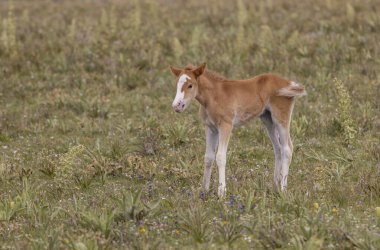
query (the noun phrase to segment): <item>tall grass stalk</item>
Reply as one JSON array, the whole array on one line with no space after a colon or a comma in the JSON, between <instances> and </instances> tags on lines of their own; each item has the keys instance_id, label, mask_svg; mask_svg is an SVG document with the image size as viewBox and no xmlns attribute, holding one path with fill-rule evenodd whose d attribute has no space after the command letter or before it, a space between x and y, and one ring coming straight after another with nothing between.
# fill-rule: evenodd
<instances>
[{"instance_id":1,"label":"tall grass stalk","mask_svg":"<svg viewBox=\"0 0 380 250\"><path fill-rule=\"evenodd\" d=\"M246 46L247 40L245 29L245 26L248 16L247 12L246 7L242 0L240 0L237 2L238 6L238 29L236 39L236 48L237 52L241 52L240 53L245 50Z\"/></svg>"},{"instance_id":2,"label":"tall grass stalk","mask_svg":"<svg viewBox=\"0 0 380 250\"><path fill-rule=\"evenodd\" d=\"M11 0L8 3L8 14L6 19L3 19L2 26L2 32L1 36L2 44L5 50L9 56L13 57L17 55L17 48L16 27L16 22L14 16L14 8L13 1Z\"/></svg>"},{"instance_id":3,"label":"tall grass stalk","mask_svg":"<svg viewBox=\"0 0 380 250\"><path fill-rule=\"evenodd\" d=\"M181 43L177 37L176 36L173 40L173 53L176 60L176 61L180 61L180 59L183 54L184 50Z\"/></svg>"},{"instance_id":4,"label":"tall grass stalk","mask_svg":"<svg viewBox=\"0 0 380 250\"><path fill-rule=\"evenodd\" d=\"M138 0L134 0L136 1L133 1L134 10L132 12L131 10L130 16L131 17L127 18L128 24L128 26L131 26L133 30L134 34L135 33L139 32L141 25L141 10L140 3Z\"/></svg>"}]
</instances>

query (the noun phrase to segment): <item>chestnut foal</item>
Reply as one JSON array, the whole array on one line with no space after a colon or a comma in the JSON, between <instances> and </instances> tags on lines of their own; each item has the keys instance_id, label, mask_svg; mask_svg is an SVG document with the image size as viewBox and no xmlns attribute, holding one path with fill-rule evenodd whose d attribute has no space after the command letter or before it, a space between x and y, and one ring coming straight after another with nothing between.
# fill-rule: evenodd
<instances>
[{"instance_id":1,"label":"chestnut foal","mask_svg":"<svg viewBox=\"0 0 380 250\"><path fill-rule=\"evenodd\" d=\"M286 190L288 171L292 157L293 147L289 132L291 117L295 99L306 94L303 86L272 74L264 74L245 80L228 80L207 69L205 63L198 67L189 65L183 69L170 67L173 74L177 77L176 82L177 93L172 104L174 110L179 113L183 112L195 98L201 105L200 114L204 122L206 134L206 145L203 187L205 191L209 190L212 165L216 155L216 161L218 168L219 178L218 197L224 197L226 190L225 169L227 148L233 127L256 117L260 117L267 130L273 146L275 158L274 182L277 189Z\"/></svg>"}]
</instances>

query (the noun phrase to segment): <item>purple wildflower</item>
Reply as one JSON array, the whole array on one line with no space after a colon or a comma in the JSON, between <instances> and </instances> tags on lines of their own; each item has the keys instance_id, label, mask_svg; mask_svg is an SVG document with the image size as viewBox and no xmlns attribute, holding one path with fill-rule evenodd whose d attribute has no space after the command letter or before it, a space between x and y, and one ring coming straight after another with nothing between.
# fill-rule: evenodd
<instances>
[{"instance_id":1,"label":"purple wildflower","mask_svg":"<svg viewBox=\"0 0 380 250\"><path fill-rule=\"evenodd\" d=\"M238 205L241 212L242 213L246 212L245 211L245 205L244 205L240 203L239 205Z\"/></svg>"},{"instance_id":2,"label":"purple wildflower","mask_svg":"<svg viewBox=\"0 0 380 250\"><path fill-rule=\"evenodd\" d=\"M229 201L229 205L232 206L235 204L235 196L231 195Z\"/></svg>"},{"instance_id":3,"label":"purple wildflower","mask_svg":"<svg viewBox=\"0 0 380 250\"><path fill-rule=\"evenodd\" d=\"M202 192L200 194L200 199L204 200L205 198L205 194L206 193Z\"/></svg>"}]
</instances>

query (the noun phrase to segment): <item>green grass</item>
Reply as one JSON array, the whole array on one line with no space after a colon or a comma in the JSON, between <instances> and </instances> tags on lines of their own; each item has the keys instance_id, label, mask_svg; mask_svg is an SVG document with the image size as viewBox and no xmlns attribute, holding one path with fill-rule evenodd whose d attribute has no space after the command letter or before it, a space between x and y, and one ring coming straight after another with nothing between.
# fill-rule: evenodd
<instances>
[{"instance_id":1,"label":"green grass","mask_svg":"<svg viewBox=\"0 0 380 250\"><path fill-rule=\"evenodd\" d=\"M378 1L289 1L174 1L17 1L0 3L0 199L0 248L7 249L122 249L128 248L193 249L261 248L312 249L380 249L380 220L374 209L380 206L379 91L380 11ZM290 171L288 193L275 193L272 182L274 156L270 142L262 125L257 120L235 130L229 148L227 174L227 199L217 199L217 173L214 167L210 193L204 195L201 190L204 148L204 134L195 103L182 115L172 112L171 103L175 94L174 79L167 67L206 62L210 68L230 78L238 79L266 72L274 72L303 84L309 95L297 101L291 128L295 151Z\"/></svg>"}]
</instances>

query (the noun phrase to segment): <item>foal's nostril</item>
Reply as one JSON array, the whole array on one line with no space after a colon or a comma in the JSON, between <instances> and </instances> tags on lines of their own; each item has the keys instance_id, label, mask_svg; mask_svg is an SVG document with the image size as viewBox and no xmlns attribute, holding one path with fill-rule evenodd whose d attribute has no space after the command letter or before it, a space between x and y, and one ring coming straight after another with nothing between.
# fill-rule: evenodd
<instances>
[{"instance_id":1,"label":"foal's nostril","mask_svg":"<svg viewBox=\"0 0 380 250\"><path fill-rule=\"evenodd\" d=\"M184 108L185 104L182 104L182 108Z\"/></svg>"}]
</instances>

